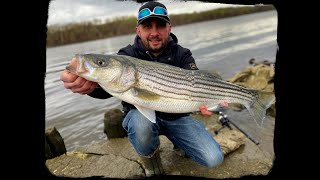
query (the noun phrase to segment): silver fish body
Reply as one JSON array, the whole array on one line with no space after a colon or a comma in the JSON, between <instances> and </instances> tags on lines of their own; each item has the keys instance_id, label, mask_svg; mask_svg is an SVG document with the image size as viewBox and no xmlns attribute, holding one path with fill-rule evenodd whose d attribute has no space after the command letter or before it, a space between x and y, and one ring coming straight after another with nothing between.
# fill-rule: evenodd
<instances>
[{"instance_id":1,"label":"silver fish body","mask_svg":"<svg viewBox=\"0 0 320 180\"><path fill-rule=\"evenodd\" d=\"M276 100L273 94L261 92L238 85L224 81L219 77L205 71L197 70L188 70L166 64L155 62L141 60L133 57L121 55L79 54L76 57L78 61L77 68L73 72L86 79L96 82L106 91L113 96L136 106L139 111L147 117L150 121L155 122L155 110L170 113L183 113L199 111L199 106L204 105L210 110L216 110L220 102L235 103L239 103L245 106L258 124L261 127L267 109Z\"/></svg>"}]
</instances>

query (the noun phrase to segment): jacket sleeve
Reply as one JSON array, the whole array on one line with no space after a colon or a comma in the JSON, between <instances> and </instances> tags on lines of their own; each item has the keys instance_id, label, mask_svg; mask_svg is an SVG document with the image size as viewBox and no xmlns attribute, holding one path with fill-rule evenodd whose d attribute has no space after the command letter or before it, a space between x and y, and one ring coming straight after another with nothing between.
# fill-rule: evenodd
<instances>
[{"instance_id":1,"label":"jacket sleeve","mask_svg":"<svg viewBox=\"0 0 320 180\"><path fill-rule=\"evenodd\" d=\"M87 95L94 98L102 99L106 99L111 97L113 96L108 93L98 85L97 86L94 91L88 94Z\"/></svg>"},{"instance_id":2,"label":"jacket sleeve","mask_svg":"<svg viewBox=\"0 0 320 180\"><path fill-rule=\"evenodd\" d=\"M120 49L117 54L120 55L125 55L135 57L135 55L132 45L128 44L130 45L127 45L127 46Z\"/></svg>"},{"instance_id":3,"label":"jacket sleeve","mask_svg":"<svg viewBox=\"0 0 320 180\"><path fill-rule=\"evenodd\" d=\"M197 66L196 65L195 61L190 50L186 48L183 48L183 55L181 60L182 66L182 68L190 70L198 70Z\"/></svg>"}]
</instances>

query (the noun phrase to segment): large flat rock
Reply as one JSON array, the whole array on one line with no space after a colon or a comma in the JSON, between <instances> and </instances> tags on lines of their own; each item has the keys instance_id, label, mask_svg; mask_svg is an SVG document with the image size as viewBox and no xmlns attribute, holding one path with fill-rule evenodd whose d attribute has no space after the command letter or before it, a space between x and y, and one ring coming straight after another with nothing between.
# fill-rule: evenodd
<instances>
[{"instance_id":1,"label":"large flat rock","mask_svg":"<svg viewBox=\"0 0 320 180\"><path fill-rule=\"evenodd\" d=\"M164 136L160 136L160 154L165 173L165 175L177 175L212 178L222 178L239 177L247 175L267 175L272 167L273 158L273 154L263 149L264 143L258 146L244 136L245 135L236 129L231 130L227 128L222 129L216 136L213 132L217 125L210 123L207 126L212 135L221 146L225 154L225 160L219 167L209 168L196 164L193 160L177 155L173 148L173 144ZM77 151L69 152L53 159L47 160L46 164L51 173L57 176L72 177L87 177L98 176L114 178L140 178L145 176L143 167L141 166L141 162L138 155L130 144L127 137L107 140L107 141L79 148Z\"/></svg>"}]
</instances>

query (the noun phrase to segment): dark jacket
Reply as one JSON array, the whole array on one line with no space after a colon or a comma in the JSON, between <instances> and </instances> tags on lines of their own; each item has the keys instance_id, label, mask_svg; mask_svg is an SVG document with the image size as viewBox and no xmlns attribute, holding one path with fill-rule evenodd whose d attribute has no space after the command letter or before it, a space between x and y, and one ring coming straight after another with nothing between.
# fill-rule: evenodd
<instances>
[{"instance_id":1,"label":"dark jacket","mask_svg":"<svg viewBox=\"0 0 320 180\"><path fill-rule=\"evenodd\" d=\"M143 60L159 62L168 64L182 68L187 69L191 69L195 70L199 69L196 66L195 61L190 50L181 46L177 44L178 40L176 36L171 33L170 35L170 39L166 48L161 54L156 57L154 56L145 49L138 35L135 39L133 45L129 45L125 47L120 49L117 54L122 55L126 55L138 58ZM165 113L156 111L156 116L164 120L174 120L180 117L188 115L188 113L179 114L173 113ZM97 87L93 92L87 95L95 98L106 99L112 96L106 92L101 88ZM125 115L132 109L136 108L132 105L123 101L122 100L123 110Z\"/></svg>"}]
</instances>

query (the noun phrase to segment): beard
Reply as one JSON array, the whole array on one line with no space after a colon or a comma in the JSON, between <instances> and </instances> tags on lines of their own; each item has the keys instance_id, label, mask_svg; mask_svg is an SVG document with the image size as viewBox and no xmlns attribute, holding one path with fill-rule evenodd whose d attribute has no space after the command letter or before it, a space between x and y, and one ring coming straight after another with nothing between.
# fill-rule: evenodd
<instances>
[{"instance_id":1,"label":"beard","mask_svg":"<svg viewBox=\"0 0 320 180\"><path fill-rule=\"evenodd\" d=\"M165 48L167 46L162 45L164 46L162 46L158 48L150 48L152 47L148 48L148 51L155 53L157 53L162 52Z\"/></svg>"},{"instance_id":2,"label":"beard","mask_svg":"<svg viewBox=\"0 0 320 180\"><path fill-rule=\"evenodd\" d=\"M166 48L168 41L169 40L163 40L158 37L155 37L151 38L147 38L147 40L146 41L142 41L148 51L155 53L157 53L161 52ZM158 45L152 45L153 40L154 41L156 41L160 44Z\"/></svg>"}]
</instances>

